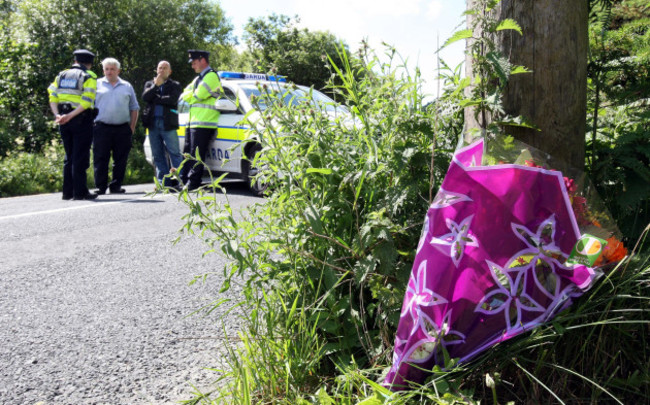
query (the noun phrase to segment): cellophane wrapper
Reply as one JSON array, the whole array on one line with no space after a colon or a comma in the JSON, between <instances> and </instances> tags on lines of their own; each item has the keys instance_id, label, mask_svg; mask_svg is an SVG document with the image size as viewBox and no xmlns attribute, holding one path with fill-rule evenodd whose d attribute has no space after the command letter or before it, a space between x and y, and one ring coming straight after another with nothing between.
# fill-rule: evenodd
<instances>
[{"instance_id":1,"label":"cellophane wrapper","mask_svg":"<svg viewBox=\"0 0 650 405\"><path fill-rule=\"evenodd\" d=\"M434 366L445 367L445 357L465 362L496 344L528 331L550 320L591 287L601 274L627 254L615 225L582 172L564 167L549 156L509 137L500 137L487 141L483 139L462 141L455 153L447 173L426 215L411 274L407 287L395 340L392 366L383 383L394 391L424 382Z\"/></svg>"}]
</instances>

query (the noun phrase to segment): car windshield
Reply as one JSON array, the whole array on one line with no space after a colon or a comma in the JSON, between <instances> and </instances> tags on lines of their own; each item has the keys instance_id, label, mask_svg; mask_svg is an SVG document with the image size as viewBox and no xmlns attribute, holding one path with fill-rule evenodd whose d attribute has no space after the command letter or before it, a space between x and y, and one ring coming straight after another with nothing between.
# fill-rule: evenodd
<instances>
[{"instance_id":1,"label":"car windshield","mask_svg":"<svg viewBox=\"0 0 650 405\"><path fill-rule=\"evenodd\" d=\"M271 89L282 93L281 99L284 105L289 106L294 106L302 104L311 104L318 105L327 112L347 112L346 108L338 104L333 100L322 93L316 90L294 86L280 85L274 84ZM262 111L268 108L268 98L261 97L262 93L256 84L245 84L239 85L253 105L257 104Z\"/></svg>"},{"instance_id":2,"label":"car windshield","mask_svg":"<svg viewBox=\"0 0 650 405\"><path fill-rule=\"evenodd\" d=\"M272 84L275 91L282 91L282 101L285 106L293 106L301 104L311 104L318 105L327 112L333 112L346 114L348 112L347 108L337 103L329 97L318 91L303 87ZM249 84L242 84L239 86L244 92L253 105L256 101L258 106L262 111L268 108L268 99L264 97L260 97L262 93L256 84L251 83ZM178 113L189 113L189 103L179 99L178 108Z\"/></svg>"}]
</instances>

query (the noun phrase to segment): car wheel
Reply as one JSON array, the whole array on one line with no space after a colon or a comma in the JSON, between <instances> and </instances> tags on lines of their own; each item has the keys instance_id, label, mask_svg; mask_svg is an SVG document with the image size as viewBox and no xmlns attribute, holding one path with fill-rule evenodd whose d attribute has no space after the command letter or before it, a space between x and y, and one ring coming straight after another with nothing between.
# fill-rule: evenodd
<instances>
[{"instance_id":1,"label":"car wheel","mask_svg":"<svg viewBox=\"0 0 650 405\"><path fill-rule=\"evenodd\" d=\"M248 159L242 159L243 168L243 172L245 179L247 179L251 192L256 196L263 196L268 188L268 184L260 181L260 180L255 178L259 171L257 167L252 165L252 163L255 159L262 149L262 145L256 143L251 147L249 148L246 154Z\"/></svg>"}]
</instances>

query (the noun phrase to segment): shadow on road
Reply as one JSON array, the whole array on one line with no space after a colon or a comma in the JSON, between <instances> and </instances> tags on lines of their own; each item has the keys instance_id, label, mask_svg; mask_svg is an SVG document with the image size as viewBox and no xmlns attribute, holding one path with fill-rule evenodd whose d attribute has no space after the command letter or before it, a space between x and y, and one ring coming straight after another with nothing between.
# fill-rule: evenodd
<instances>
[{"instance_id":1,"label":"shadow on road","mask_svg":"<svg viewBox=\"0 0 650 405\"><path fill-rule=\"evenodd\" d=\"M250 190L248 186L245 182L229 182L227 183L222 183L221 185L225 190L228 195L234 195L251 197L255 197ZM212 192L214 191L220 194L223 194L223 191L219 188L214 188L207 186L203 186L205 187L204 192Z\"/></svg>"}]
</instances>

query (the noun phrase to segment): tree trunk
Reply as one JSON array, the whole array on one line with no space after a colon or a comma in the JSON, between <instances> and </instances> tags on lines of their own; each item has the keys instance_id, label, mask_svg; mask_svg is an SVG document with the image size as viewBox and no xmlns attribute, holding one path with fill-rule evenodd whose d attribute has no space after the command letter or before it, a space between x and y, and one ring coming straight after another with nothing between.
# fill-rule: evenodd
<instances>
[{"instance_id":1,"label":"tree trunk","mask_svg":"<svg viewBox=\"0 0 650 405\"><path fill-rule=\"evenodd\" d=\"M513 116L522 115L542 130L513 127L505 128L505 132L571 166L580 169L584 167L585 146L588 31L588 1L546 0L503 0L495 10L498 21L510 17L522 27L523 35L511 30L501 32L497 40L501 51L515 65L523 65L533 72L511 76L503 98L504 111ZM471 111L465 111L466 121L469 128L478 126ZM471 73L471 61L468 56L467 71ZM474 0L467 0L468 8L473 6Z\"/></svg>"}]
</instances>

